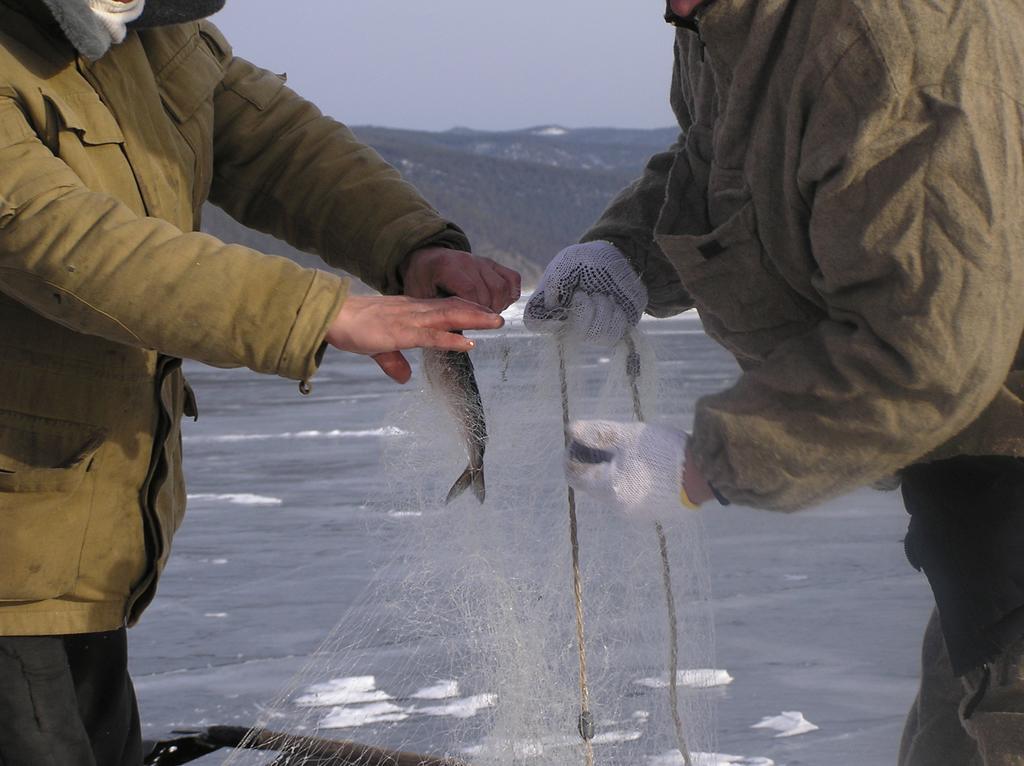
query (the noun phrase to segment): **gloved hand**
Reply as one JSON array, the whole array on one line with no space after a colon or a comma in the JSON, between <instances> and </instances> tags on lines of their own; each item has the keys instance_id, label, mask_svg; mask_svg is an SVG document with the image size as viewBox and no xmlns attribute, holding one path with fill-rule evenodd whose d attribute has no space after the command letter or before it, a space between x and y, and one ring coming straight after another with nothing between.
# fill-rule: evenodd
<instances>
[{"instance_id":1,"label":"gloved hand","mask_svg":"<svg viewBox=\"0 0 1024 766\"><path fill-rule=\"evenodd\" d=\"M562 334L567 340L608 347L614 346L639 320L646 307L648 298L646 288L621 251L609 243L597 241L567 247L558 254L547 267L537 290L528 302L524 317L525 326L533 332Z\"/></svg>"},{"instance_id":2,"label":"gloved hand","mask_svg":"<svg viewBox=\"0 0 1024 766\"><path fill-rule=\"evenodd\" d=\"M612 504L627 515L643 518L658 518L670 515L684 505L682 493L687 434L673 429L644 423L623 423L608 421L575 421L570 428L570 444L566 456L566 473L569 484L575 489Z\"/></svg>"}]
</instances>

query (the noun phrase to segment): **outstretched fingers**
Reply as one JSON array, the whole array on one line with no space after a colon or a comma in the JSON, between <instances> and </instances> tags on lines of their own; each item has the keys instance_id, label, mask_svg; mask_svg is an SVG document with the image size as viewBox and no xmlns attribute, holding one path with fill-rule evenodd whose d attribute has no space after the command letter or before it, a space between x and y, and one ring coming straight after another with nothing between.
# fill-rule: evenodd
<instances>
[{"instance_id":1,"label":"outstretched fingers","mask_svg":"<svg viewBox=\"0 0 1024 766\"><path fill-rule=\"evenodd\" d=\"M388 375L401 382L411 374L406 361L398 352L419 347L468 352L475 344L461 335L464 330L495 330L505 324L502 318L487 307L458 298L436 299L417 299L400 296L349 296L328 329L325 339L333 346L345 351L373 356Z\"/></svg>"},{"instance_id":2,"label":"outstretched fingers","mask_svg":"<svg viewBox=\"0 0 1024 766\"><path fill-rule=\"evenodd\" d=\"M501 328L504 324L504 319L498 314L486 307L458 298L446 298L437 305L431 307L430 326L439 329L445 329L451 331L480 330L493 330Z\"/></svg>"},{"instance_id":3,"label":"outstretched fingers","mask_svg":"<svg viewBox=\"0 0 1024 766\"><path fill-rule=\"evenodd\" d=\"M411 378L412 374L412 370L410 365L402 353L398 351L393 351L373 355L372 357L386 375L390 378L401 384L407 383Z\"/></svg>"},{"instance_id":4,"label":"outstretched fingers","mask_svg":"<svg viewBox=\"0 0 1024 766\"><path fill-rule=\"evenodd\" d=\"M432 302L420 316L417 329L408 339L409 346L466 352L474 347L474 342L464 337L461 333L467 330L492 330L500 328L504 323L503 318L484 307L459 298L451 298L441 301Z\"/></svg>"}]
</instances>

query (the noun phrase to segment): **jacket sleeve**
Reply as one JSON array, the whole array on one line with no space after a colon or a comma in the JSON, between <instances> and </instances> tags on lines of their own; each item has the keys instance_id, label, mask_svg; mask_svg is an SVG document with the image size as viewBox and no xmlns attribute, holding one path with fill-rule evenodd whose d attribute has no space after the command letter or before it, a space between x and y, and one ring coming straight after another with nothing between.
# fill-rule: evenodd
<instances>
[{"instance_id":1,"label":"jacket sleeve","mask_svg":"<svg viewBox=\"0 0 1024 766\"><path fill-rule=\"evenodd\" d=\"M330 264L348 271L384 293L401 292L398 264L412 251L429 243L469 251L470 244L461 230L443 218L371 148L359 141L347 127L322 114L318 109L285 86L284 79L233 55L225 38L211 23L204 22L201 30L227 71L215 97L215 166L211 200L243 224L275 236L304 251L319 255Z\"/></svg>"},{"instance_id":2,"label":"jacket sleeve","mask_svg":"<svg viewBox=\"0 0 1024 766\"><path fill-rule=\"evenodd\" d=\"M0 291L42 316L76 331L121 343L222 366L242 366L299 380L313 375L327 325L336 314L344 298L345 282L331 274L302 268L286 259L268 256L197 233L185 233L162 220L141 217L112 196L90 190L73 171L38 140L13 89L0 89Z\"/></svg>"},{"instance_id":3,"label":"jacket sleeve","mask_svg":"<svg viewBox=\"0 0 1024 766\"><path fill-rule=\"evenodd\" d=\"M677 272L661 251L655 240L655 228L666 197L666 187L676 158L685 153L686 136L691 126L690 105L693 101L684 90L685 77L680 66L686 57L688 31L680 30L677 34L671 96L671 101L681 132L676 142L664 152L652 156L645 167L643 175L618 194L598 220L581 238L581 242L602 240L610 242L623 252L646 286L649 297L647 312L658 317L674 315L693 307L693 302L682 286Z\"/></svg>"},{"instance_id":4,"label":"jacket sleeve","mask_svg":"<svg viewBox=\"0 0 1024 766\"><path fill-rule=\"evenodd\" d=\"M848 95L864 88L840 82L812 109L798 178L809 206L809 237L817 268L813 282L827 314L814 329L779 346L760 367L744 373L733 388L698 402L692 446L706 477L730 499L757 507L793 510L890 475L933 452L969 427L999 394L1018 349L1024 327L1024 176L1020 104L997 88L981 84L920 87L897 98L879 99L872 113L861 112Z\"/></svg>"}]
</instances>

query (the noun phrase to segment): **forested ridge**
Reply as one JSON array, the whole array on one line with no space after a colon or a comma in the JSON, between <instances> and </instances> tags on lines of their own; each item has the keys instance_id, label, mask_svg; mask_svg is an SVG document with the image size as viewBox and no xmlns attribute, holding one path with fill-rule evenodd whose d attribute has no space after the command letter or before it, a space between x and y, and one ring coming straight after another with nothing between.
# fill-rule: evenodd
<instances>
[{"instance_id":1,"label":"forested ridge","mask_svg":"<svg viewBox=\"0 0 1024 766\"><path fill-rule=\"evenodd\" d=\"M650 155L666 149L676 138L675 130L584 129L572 130L551 126L504 132L484 132L458 128L438 133L365 126L353 130L400 171L444 215L466 229L476 252L520 270L528 287L534 283L554 253L580 236L622 188L639 175ZM268 253L287 256L305 264L321 266L322 262L269 236L241 226L219 210L208 206L204 216L204 229L226 241L240 243Z\"/></svg>"}]
</instances>

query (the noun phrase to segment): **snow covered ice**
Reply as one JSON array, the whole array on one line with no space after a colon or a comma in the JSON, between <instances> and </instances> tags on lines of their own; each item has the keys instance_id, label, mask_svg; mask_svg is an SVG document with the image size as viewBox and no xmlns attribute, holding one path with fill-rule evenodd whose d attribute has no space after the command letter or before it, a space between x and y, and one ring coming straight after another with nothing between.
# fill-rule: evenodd
<instances>
[{"instance_id":1,"label":"snow covered ice","mask_svg":"<svg viewBox=\"0 0 1024 766\"><path fill-rule=\"evenodd\" d=\"M677 674L677 682L680 686L699 689L704 689L729 685L735 680L726 670L708 669L693 669L691 670L680 670ZM638 685L653 688L665 689L670 685L668 676L655 678L643 678L634 682Z\"/></svg>"},{"instance_id":2,"label":"snow covered ice","mask_svg":"<svg viewBox=\"0 0 1024 766\"><path fill-rule=\"evenodd\" d=\"M694 766L775 766L775 762L767 758L752 758L723 754L702 753L698 752L692 754ZM672 752L649 759L647 766L683 766L684 760L678 752Z\"/></svg>"},{"instance_id":3,"label":"snow covered ice","mask_svg":"<svg viewBox=\"0 0 1024 766\"><path fill-rule=\"evenodd\" d=\"M380 494L382 451L391 440L404 438L384 416L415 389L390 385L371 361L329 354L311 398L298 397L292 382L186 364L203 413L198 423L184 423L186 466L192 503L158 596L139 627L130 631L132 665L146 738L166 737L171 731L217 724L250 725L297 672L343 614L355 621L369 616L359 598L378 571L397 556L393 541L427 517L376 508L370 501ZM920 637L932 605L926 582L904 560L901 548L906 516L895 495L863 491L803 514L784 516L738 508L710 508L703 516L708 535L717 637L716 665L735 680L708 690L716 702L718 751L741 755L700 756L699 766L815 764L861 766L894 762L904 717L916 692ZM391 669L412 646L412 639L383 635L366 645L360 666L346 677L373 677L373 686L350 694L381 692L392 697L359 704L324 704L317 713L321 720L340 707L353 725L338 734L355 738L419 720L455 721L448 713L369 723L371 716L408 716L408 708L437 708L493 690L447 686L417 699L436 679L398 678ZM677 407L688 418L695 398L727 385L736 373L732 361L700 333L699 321L691 316L641 323L658 351L660 374L683 376L687 394ZM822 729L810 735L776 738L777 731L750 726L781 711L799 711ZM606 737L646 731L646 721L624 717L605 729ZM628 678L634 693L664 693L633 683L643 678L668 681L656 673ZM666 748L649 754L648 766L673 766ZM280 501L266 505L232 502L231 497ZM510 338L523 331L510 322ZM630 712L644 708L639 697Z\"/></svg>"},{"instance_id":4,"label":"snow covered ice","mask_svg":"<svg viewBox=\"0 0 1024 766\"><path fill-rule=\"evenodd\" d=\"M751 728L760 729L769 729L779 732L774 736L781 738L795 736L818 730L820 727L806 720L802 712L796 711L785 711L778 715L765 717L758 724L753 724Z\"/></svg>"}]
</instances>

